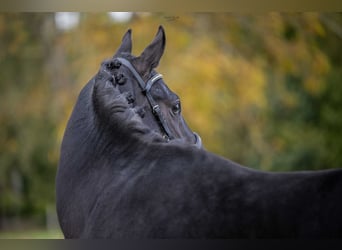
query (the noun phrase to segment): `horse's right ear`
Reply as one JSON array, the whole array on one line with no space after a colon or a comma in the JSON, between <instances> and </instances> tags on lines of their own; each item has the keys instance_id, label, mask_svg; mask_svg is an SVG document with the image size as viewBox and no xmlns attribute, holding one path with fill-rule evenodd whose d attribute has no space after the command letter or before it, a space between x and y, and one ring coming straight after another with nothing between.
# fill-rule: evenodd
<instances>
[{"instance_id":1,"label":"horse's right ear","mask_svg":"<svg viewBox=\"0 0 342 250\"><path fill-rule=\"evenodd\" d=\"M130 28L125 34L122 39L122 42L119 48L116 52L113 57L115 57L122 53L131 53L132 49L132 43L131 34L132 32Z\"/></svg>"},{"instance_id":2,"label":"horse's right ear","mask_svg":"<svg viewBox=\"0 0 342 250\"><path fill-rule=\"evenodd\" d=\"M144 73L148 72L149 73L153 69L157 67L162 56L164 51L166 39L165 34L164 28L160 25L157 33L151 44L146 47L139 57L141 64L140 68L141 67L140 71Z\"/></svg>"}]
</instances>

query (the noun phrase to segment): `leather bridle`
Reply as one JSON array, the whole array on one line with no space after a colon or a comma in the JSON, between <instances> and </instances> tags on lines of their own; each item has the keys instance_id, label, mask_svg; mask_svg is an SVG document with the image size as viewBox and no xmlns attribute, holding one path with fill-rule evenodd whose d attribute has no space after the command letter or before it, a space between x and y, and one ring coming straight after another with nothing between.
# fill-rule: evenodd
<instances>
[{"instance_id":1,"label":"leather bridle","mask_svg":"<svg viewBox=\"0 0 342 250\"><path fill-rule=\"evenodd\" d=\"M165 134L164 136L167 141L169 141L176 138L172 135L172 134L167 122L162 113L160 107L157 102L156 102L152 96L150 91L154 83L163 78L161 74L156 74L149 78L145 84L145 82L139 74L131 63L126 59L121 57L116 57L118 58L113 58L117 60L121 63L121 64L127 67L134 76L138 82L139 85L146 97L149 103L156 118ZM200 137L197 133L193 132L194 135L196 139L195 145L199 148L203 147L202 146L201 138Z\"/></svg>"}]
</instances>

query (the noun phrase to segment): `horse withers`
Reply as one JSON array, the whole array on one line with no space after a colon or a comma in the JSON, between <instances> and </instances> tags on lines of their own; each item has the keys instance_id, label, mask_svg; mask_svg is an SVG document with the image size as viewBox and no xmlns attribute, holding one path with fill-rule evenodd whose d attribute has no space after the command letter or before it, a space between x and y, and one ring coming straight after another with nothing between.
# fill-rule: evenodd
<instances>
[{"instance_id":1,"label":"horse withers","mask_svg":"<svg viewBox=\"0 0 342 250\"><path fill-rule=\"evenodd\" d=\"M132 43L130 29L124 36L120 47L112 58L103 62L98 72L81 91L66 128L61 148L61 152L56 181L57 212L61 228L66 238L267 238L273 237L300 238L317 237L328 238L342 236L342 170L308 171L281 173L258 171L238 164L211 153L202 148L200 136L190 130L182 116L179 97L167 87L161 75L155 71L165 47L165 37L164 30L161 26L152 42L137 58L131 54Z\"/></svg>"}]
</instances>

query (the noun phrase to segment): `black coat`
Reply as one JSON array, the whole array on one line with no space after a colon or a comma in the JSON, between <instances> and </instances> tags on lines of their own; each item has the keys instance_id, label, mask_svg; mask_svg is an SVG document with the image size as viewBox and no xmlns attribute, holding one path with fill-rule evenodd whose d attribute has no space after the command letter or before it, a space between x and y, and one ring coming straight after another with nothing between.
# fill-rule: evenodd
<instances>
[{"instance_id":1,"label":"black coat","mask_svg":"<svg viewBox=\"0 0 342 250\"><path fill-rule=\"evenodd\" d=\"M110 86L93 78L82 91L67 126L61 149L61 155L57 178L57 211L61 227L66 238L193 238L313 237L342 237L342 171L338 170L284 173L274 173L258 171L242 166L206 151L189 145L166 143L160 140L145 127L141 125L129 108L121 103L120 94L117 99L105 95L117 94Z\"/></svg>"}]
</instances>

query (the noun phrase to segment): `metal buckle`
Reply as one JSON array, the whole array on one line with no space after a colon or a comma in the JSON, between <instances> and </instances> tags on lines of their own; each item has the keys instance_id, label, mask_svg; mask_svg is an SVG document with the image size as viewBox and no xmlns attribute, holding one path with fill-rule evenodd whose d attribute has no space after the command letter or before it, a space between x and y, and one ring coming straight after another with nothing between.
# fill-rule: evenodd
<instances>
[{"instance_id":1,"label":"metal buckle","mask_svg":"<svg viewBox=\"0 0 342 250\"><path fill-rule=\"evenodd\" d=\"M157 104L152 107L154 108L152 108L154 113L156 113L160 112L160 108L158 104Z\"/></svg>"},{"instance_id":2,"label":"metal buckle","mask_svg":"<svg viewBox=\"0 0 342 250\"><path fill-rule=\"evenodd\" d=\"M164 140L165 138L166 142L167 142L171 141L170 140L169 136L166 134L164 134L163 137Z\"/></svg>"}]
</instances>

